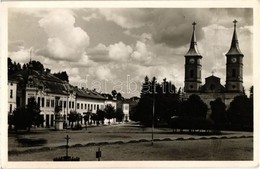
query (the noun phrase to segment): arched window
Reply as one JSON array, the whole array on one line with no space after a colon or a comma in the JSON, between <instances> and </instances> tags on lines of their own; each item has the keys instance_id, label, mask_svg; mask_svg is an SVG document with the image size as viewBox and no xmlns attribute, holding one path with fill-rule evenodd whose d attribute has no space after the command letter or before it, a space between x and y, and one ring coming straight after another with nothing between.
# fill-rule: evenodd
<instances>
[{"instance_id":1,"label":"arched window","mask_svg":"<svg viewBox=\"0 0 260 169\"><path fill-rule=\"evenodd\" d=\"M232 69L232 77L236 77L236 70L234 69Z\"/></svg>"},{"instance_id":2,"label":"arched window","mask_svg":"<svg viewBox=\"0 0 260 169\"><path fill-rule=\"evenodd\" d=\"M192 70L194 69L190 70L190 78L193 78L194 76L194 70Z\"/></svg>"}]
</instances>

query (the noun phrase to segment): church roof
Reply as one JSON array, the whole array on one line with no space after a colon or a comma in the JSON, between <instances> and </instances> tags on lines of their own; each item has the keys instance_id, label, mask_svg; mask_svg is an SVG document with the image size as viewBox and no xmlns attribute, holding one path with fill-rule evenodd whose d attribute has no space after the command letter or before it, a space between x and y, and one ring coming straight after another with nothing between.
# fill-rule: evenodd
<instances>
[{"instance_id":1,"label":"church roof","mask_svg":"<svg viewBox=\"0 0 260 169\"><path fill-rule=\"evenodd\" d=\"M201 56L198 49L197 44L195 32L195 27L196 23L194 21L193 24L193 29L191 41L189 50L188 51L185 56L197 56L201 57Z\"/></svg>"},{"instance_id":2,"label":"church roof","mask_svg":"<svg viewBox=\"0 0 260 169\"><path fill-rule=\"evenodd\" d=\"M234 30L232 39L231 46L227 54L225 55L243 55L241 51L240 52L239 44L236 31L236 25L237 21L235 20L233 21L234 25Z\"/></svg>"},{"instance_id":3,"label":"church roof","mask_svg":"<svg viewBox=\"0 0 260 169\"><path fill-rule=\"evenodd\" d=\"M210 76L205 78L206 79L220 79L220 78L213 75Z\"/></svg>"}]
</instances>

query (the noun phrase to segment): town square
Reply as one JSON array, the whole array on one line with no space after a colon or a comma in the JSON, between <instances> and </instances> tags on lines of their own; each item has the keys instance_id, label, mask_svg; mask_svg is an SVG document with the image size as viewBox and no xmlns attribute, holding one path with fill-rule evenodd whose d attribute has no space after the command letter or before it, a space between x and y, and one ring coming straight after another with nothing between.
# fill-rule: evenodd
<instances>
[{"instance_id":1,"label":"town square","mask_svg":"<svg viewBox=\"0 0 260 169\"><path fill-rule=\"evenodd\" d=\"M238 161L251 162L255 161L254 94L253 71L253 8L247 8L106 8L37 8L9 7L8 12L8 28L7 85L6 89L8 98L6 117L7 146L8 162L45 162L78 161L82 162L125 161Z\"/></svg>"}]
</instances>

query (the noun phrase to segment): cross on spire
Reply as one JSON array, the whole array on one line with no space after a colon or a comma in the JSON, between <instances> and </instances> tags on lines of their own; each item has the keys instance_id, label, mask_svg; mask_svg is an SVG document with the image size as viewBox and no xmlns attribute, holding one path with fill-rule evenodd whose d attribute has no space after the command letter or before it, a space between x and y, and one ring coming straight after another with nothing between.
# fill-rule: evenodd
<instances>
[{"instance_id":1,"label":"cross on spire","mask_svg":"<svg viewBox=\"0 0 260 169\"><path fill-rule=\"evenodd\" d=\"M192 23L193 27L193 30L195 30L196 22L194 22Z\"/></svg>"},{"instance_id":2,"label":"cross on spire","mask_svg":"<svg viewBox=\"0 0 260 169\"><path fill-rule=\"evenodd\" d=\"M211 71L212 75L213 77L215 72L214 70L213 70Z\"/></svg>"},{"instance_id":3,"label":"cross on spire","mask_svg":"<svg viewBox=\"0 0 260 169\"><path fill-rule=\"evenodd\" d=\"M31 62L32 52L32 48L30 51L30 64Z\"/></svg>"},{"instance_id":4,"label":"cross on spire","mask_svg":"<svg viewBox=\"0 0 260 169\"><path fill-rule=\"evenodd\" d=\"M234 23L234 27L236 27L236 23L238 22L236 19L232 22Z\"/></svg>"}]
</instances>

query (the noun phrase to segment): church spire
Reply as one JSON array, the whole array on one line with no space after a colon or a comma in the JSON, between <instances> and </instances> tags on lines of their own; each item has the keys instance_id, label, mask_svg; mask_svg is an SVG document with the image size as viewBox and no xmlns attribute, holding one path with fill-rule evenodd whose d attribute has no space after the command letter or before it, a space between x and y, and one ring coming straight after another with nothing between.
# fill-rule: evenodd
<instances>
[{"instance_id":1,"label":"church spire","mask_svg":"<svg viewBox=\"0 0 260 169\"><path fill-rule=\"evenodd\" d=\"M227 54L228 55L235 55L240 54L238 55L243 55L241 51L240 52L239 44L236 31L236 25L238 21L236 20L233 21L234 25L234 29L233 34L231 45L231 46Z\"/></svg>"},{"instance_id":2,"label":"church spire","mask_svg":"<svg viewBox=\"0 0 260 169\"><path fill-rule=\"evenodd\" d=\"M192 37L191 39L190 48L186 55L184 56L201 56L199 52L197 47L197 43L196 39L195 30L196 22L194 22L192 23L193 27Z\"/></svg>"}]
</instances>

